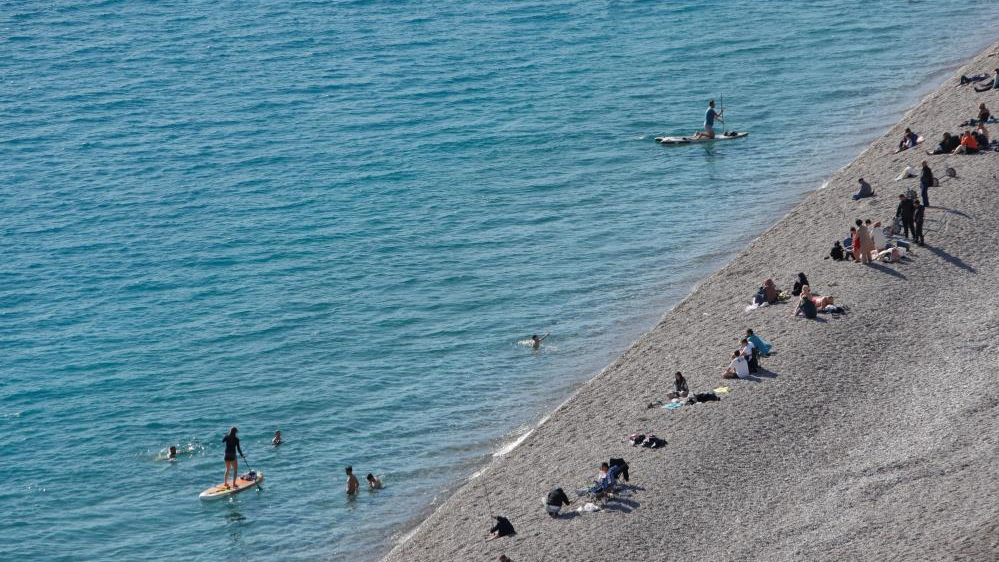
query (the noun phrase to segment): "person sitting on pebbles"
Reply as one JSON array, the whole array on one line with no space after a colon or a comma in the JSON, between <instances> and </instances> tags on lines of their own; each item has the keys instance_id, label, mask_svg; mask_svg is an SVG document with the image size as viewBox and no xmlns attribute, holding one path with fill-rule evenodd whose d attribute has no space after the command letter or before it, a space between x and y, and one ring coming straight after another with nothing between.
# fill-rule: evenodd
<instances>
[{"instance_id":1,"label":"person sitting on pebbles","mask_svg":"<svg viewBox=\"0 0 999 562\"><path fill-rule=\"evenodd\" d=\"M675 372L674 391L667 394L667 398L683 398L688 396L689 390L688 385L686 380L680 371Z\"/></svg>"},{"instance_id":2,"label":"person sitting on pebbles","mask_svg":"<svg viewBox=\"0 0 999 562\"><path fill-rule=\"evenodd\" d=\"M723 379L748 379L750 376L749 369L749 365L741 351L737 349L733 352L730 364L722 376Z\"/></svg>"}]
</instances>

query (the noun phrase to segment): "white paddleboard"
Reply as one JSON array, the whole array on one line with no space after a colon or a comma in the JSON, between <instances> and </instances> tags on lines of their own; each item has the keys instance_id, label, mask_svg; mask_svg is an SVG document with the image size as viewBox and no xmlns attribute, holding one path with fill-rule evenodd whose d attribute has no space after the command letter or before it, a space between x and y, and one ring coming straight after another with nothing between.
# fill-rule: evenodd
<instances>
[{"instance_id":1,"label":"white paddleboard","mask_svg":"<svg viewBox=\"0 0 999 562\"><path fill-rule=\"evenodd\" d=\"M692 136L688 137L678 137L672 136L656 137L655 140L662 144L690 144L712 142L737 139L747 137L749 132L738 132L734 133L728 133L718 134L713 138L703 138L697 139Z\"/></svg>"},{"instance_id":2,"label":"white paddleboard","mask_svg":"<svg viewBox=\"0 0 999 562\"><path fill-rule=\"evenodd\" d=\"M199 494L199 499L206 500L221 499L255 487L259 484L263 482L265 476L261 473L256 473L256 480L246 480L242 477L237 478L235 488L231 484L220 484L210 487Z\"/></svg>"}]
</instances>

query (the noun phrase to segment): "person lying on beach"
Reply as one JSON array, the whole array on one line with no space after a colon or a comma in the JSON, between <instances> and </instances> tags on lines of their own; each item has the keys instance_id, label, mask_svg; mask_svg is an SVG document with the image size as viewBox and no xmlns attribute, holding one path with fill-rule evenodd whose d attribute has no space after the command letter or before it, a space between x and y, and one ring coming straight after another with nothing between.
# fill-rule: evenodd
<instances>
[{"instance_id":1,"label":"person lying on beach","mask_svg":"<svg viewBox=\"0 0 999 562\"><path fill-rule=\"evenodd\" d=\"M977 82L983 81L988 79L988 74L977 74L972 76L968 76L962 75L960 78L959 86L961 86Z\"/></svg>"},{"instance_id":2,"label":"person lying on beach","mask_svg":"<svg viewBox=\"0 0 999 562\"><path fill-rule=\"evenodd\" d=\"M541 343L551 334L547 333L540 337L536 334L531 336L532 343L532 347L536 350L540 348Z\"/></svg>"},{"instance_id":3,"label":"person lying on beach","mask_svg":"<svg viewBox=\"0 0 999 562\"><path fill-rule=\"evenodd\" d=\"M868 197L872 197L874 194L872 186L868 183L861 177L858 181L859 186L859 190L851 196L853 200L857 200Z\"/></svg>"},{"instance_id":4,"label":"person lying on beach","mask_svg":"<svg viewBox=\"0 0 999 562\"><path fill-rule=\"evenodd\" d=\"M667 398L680 398L687 397L689 392L688 383L680 371L675 372L674 391L667 394Z\"/></svg>"},{"instance_id":5,"label":"person lying on beach","mask_svg":"<svg viewBox=\"0 0 999 562\"><path fill-rule=\"evenodd\" d=\"M729 365L722 375L722 379L746 379L750 377L749 367L748 363L745 359L740 350L735 350L732 355L731 361Z\"/></svg>"},{"instance_id":6,"label":"person lying on beach","mask_svg":"<svg viewBox=\"0 0 999 562\"><path fill-rule=\"evenodd\" d=\"M995 71L995 76L993 82L981 88L975 87L975 91L980 93L994 89L999 89L999 67Z\"/></svg>"},{"instance_id":7,"label":"person lying on beach","mask_svg":"<svg viewBox=\"0 0 999 562\"><path fill-rule=\"evenodd\" d=\"M746 338L752 343L759 354L765 357L769 355L772 348L771 344L766 342L756 335L752 329L746 329Z\"/></svg>"},{"instance_id":8,"label":"person lying on beach","mask_svg":"<svg viewBox=\"0 0 999 562\"><path fill-rule=\"evenodd\" d=\"M792 293L790 293L794 296L799 296L801 293L802 287L809 284L808 280L806 276L803 272L799 272L798 277L793 286Z\"/></svg>"},{"instance_id":9,"label":"person lying on beach","mask_svg":"<svg viewBox=\"0 0 999 562\"><path fill-rule=\"evenodd\" d=\"M904 256L906 251L905 248L897 247L892 247L881 251L872 251L872 259L889 263L897 263Z\"/></svg>"},{"instance_id":10,"label":"person lying on beach","mask_svg":"<svg viewBox=\"0 0 999 562\"><path fill-rule=\"evenodd\" d=\"M562 488L557 488L548 494L544 501L545 508L548 514L551 518L557 518L563 506L566 506L572 504Z\"/></svg>"},{"instance_id":11,"label":"person lying on beach","mask_svg":"<svg viewBox=\"0 0 999 562\"><path fill-rule=\"evenodd\" d=\"M898 146L897 152L900 152L906 150L915 146L919 143L919 138L917 134L912 131L907 127L904 132L903 137Z\"/></svg>"},{"instance_id":12,"label":"person lying on beach","mask_svg":"<svg viewBox=\"0 0 999 562\"><path fill-rule=\"evenodd\" d=\"M834 298L831 296L814 296L809 286L805 286L802 290L802 297L810 299L814 303L817 308L823 308L834 303Z\"/></svg>"},{"instance_id":13,"label":"person lying on beach","mask_svg":"<svg viewBox=\"0 0 999 562\"><path fill-rule=\"evenodd\" d=\"M507 518L500 516L494 516L496 520L496 524L488 531L492 536L488 540L492 540L507 536L511 536L516 534L515 530L511 523Z\"/></svg>"},{"instance_id":14,"label":"person lying on beach","mask_svg":"<svg viewBox=\"0 0 999 562\"><path fill-rule=\"evenodd\" d=\"M966 131L960 138L960 145L952 152L955 154L975 154L979 152L979 145L974 135L970 131Z\"/></svg>"},{"instance_id":15,"label":"person lying on beach","mask_svg":"<svg viewBox=\"0 0 999 562\"><path fill-rule=\"evenodd\" d=\"M952 135L949 133L945 132L937 148L931 151L927 151L927 154L934 155L953 153L956 148L960 145L960 139L958 135Z\"/></svg>"},{"instance_id":16,"label":"person lying on beach","mask_svg":"<svg viewBox=\"0 0 999 562\"><path fill-rule=\"evenodd\" d=\"M367 482L370 490L374 490L381 489L383 485L380 479L369 472L366 477Z\"/></svg>"}]
</instances>

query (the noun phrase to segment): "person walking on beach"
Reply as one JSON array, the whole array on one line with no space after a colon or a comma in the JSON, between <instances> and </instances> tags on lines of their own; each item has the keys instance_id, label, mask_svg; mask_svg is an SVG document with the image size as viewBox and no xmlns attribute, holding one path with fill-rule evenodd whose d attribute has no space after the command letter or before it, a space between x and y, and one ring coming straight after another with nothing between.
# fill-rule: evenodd
<instances>
[{"instance_id":1,"label":"person walking on beach","mask_svg":"<svg viewBox=\"0 0 999 562\"><path fill-rule=\"evenodd\" d=\"M715 134L713 126L716 119L720 122L724 124L724 120L722 117L723 110L720 112L715 111L715 100L710 100L705 114L704 127L704 131L696 133L694 137L696 139L711 139L715 138Z\"/></svg>"},{"instance_id":2,"label":"person walking on beach","mask_svg":"<svg viewBox=\"0 0 999 562\"><path fill-rule=\"evenodd\" d=\"M914 240L918 245L923 246L925 245L923 230L924 216L925 206L921 204L919 199L914 200Z\"/></svg>"},{"instance_id":3,"label":"person walking on beach","mask_svg":"<svg viewBox=\"0 0 999 562\"><path fill-rule=\"evenodd\" d=\"M920 195L925 206L929 207L928 193L927 191L929 187L933 186L934 182L934 177L932 171L928 165L927 161L922 161L922 167L920 179L920 188L921 192Z\"/></svg>"},{"instance_id":4,"label":"person walking on beach","mask_svg":"<svg viewBox=\"0 0 999 562\"><path fill-rule=\"evenodd\" d=\"M353 475L352 466L347 466L345 469L347 476L346 492L348 496L352 496L358 492L359 486L359 482L355 475Z\"/></svg>"},{"instance_id":5,"label":"person walking on beach","mask_svg":"<svg viewBox=\"0 0 999 562\"><path fill-rule=\"evenodd\" d=\"M236 487L236 481L238 477L238 462L236 454L243 456L240 445L240 441L236 435L238 431L237 427L232 427L229 432L222 440L225 445L225 449L224 458L226 467L223 485L227 481L231 468L232 472L232 487Z\"/></svg>"},{"instance_id":6,"label":"person walking on beach","mask_svg":"<svg viewBox=\"0 0 999 562\"><path fill-rule=\"evenodd\" d=\"M914 219L914 208L913 201L907 198L904 194L900 194L899 197L900 202L897 208L896 217L902 218L904 233L906 238L910 238L910 232L915 236Z\"/></svg>"}]
</instances>

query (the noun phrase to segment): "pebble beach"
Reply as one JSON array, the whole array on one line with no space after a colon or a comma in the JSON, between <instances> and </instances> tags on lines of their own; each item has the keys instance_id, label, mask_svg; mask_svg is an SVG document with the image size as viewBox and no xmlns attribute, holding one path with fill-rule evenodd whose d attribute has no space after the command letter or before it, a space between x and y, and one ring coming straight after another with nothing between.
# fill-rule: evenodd
<instances>
[{"instance_id":1,"label":"pebble beach","mask_svg":"<svg viewBox=\"0 0 999 562\"><path fill-rule=\"evenodd\" d=\"M999 560L999 390L995 387L999 350L999 302L991 283L998 277L999 153L927 156L944 132L961 132L960 124L976 116L980 102L999 110L999 91L976 93L971 86L958 86L959 76L992 72L999 64L998 43L981 53L905 114L904 118L717 272L709 276L625 352L567 400L513 450L495 460L458 490L387 556L384 561L496 560L503 554L515 562L554 560L811 560ZM907 165L917 169L925 159L942 182L930 190L931 207L926 210L926 246L913 245L901 263L858 264L825 259L834 241L843 239L856 218L890 223L903 190L918 186L918 178L894 180ZM594 513L577 513L578 499L557 520L547 517L540 500L556 486L571 492L592 483L599 463L618 456L629 462L632 476L626 493ZM814 290L850 307L847 314L810 320L791 316L792 302L745 311L757 288L770 277L786 292L799 271L807 274ZM775 346L755 380L722 381L727 359L748 327ZM683 371L694 393L729 385L721 400L669 410L646 405L666 398L676 371ZM669 442L661 451L632 447L625 438L632 432L653 433ZM487 542L494 514L508 517L518 534ZM927 138L923 145L897 154L893 152L906 126ZM875 197L852 201L859 176L873 184Z\"/></svg>"}]
</instances>

